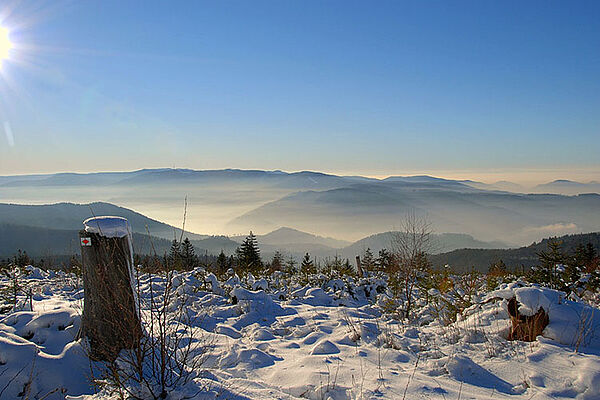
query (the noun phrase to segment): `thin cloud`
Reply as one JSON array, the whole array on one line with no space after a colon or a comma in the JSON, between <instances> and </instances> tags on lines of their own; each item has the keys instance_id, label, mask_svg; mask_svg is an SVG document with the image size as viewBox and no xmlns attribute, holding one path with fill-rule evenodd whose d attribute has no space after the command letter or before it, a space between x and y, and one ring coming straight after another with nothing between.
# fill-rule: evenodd
<instances>
[{"instance_id":1,"label":"thin cloud","mask_svg":"<svg viewBox=\"0 0 600 400\"><path fill-rule=\"evenodd\" d=\"M529 233L550 234L559 234L570 233L578 231L579 229L576 224L571 222L572 223L558 223L535 227L526 228L525 231Z\"/></svg>"}]
</instances>

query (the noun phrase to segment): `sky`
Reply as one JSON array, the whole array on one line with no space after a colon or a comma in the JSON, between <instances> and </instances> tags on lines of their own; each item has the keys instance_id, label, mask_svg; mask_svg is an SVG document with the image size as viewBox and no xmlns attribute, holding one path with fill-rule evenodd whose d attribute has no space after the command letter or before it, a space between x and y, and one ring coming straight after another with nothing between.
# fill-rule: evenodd
<instances>
[{"instance_id":1,"label":"sky","mask_svg":"<svg viewBox=\"0 0 600 400\"><path fill-rule=\"evenodd\" d=\"M0 175L70 171L109 171L159 167L206 169L229 168L303 170L375 176L427 173L439 176L499 180L600 179L600 1L376 1L76 1L5 1L0 2L0 25L8 30L12 48L0 71Z\"/></svg>"}]
</instances>

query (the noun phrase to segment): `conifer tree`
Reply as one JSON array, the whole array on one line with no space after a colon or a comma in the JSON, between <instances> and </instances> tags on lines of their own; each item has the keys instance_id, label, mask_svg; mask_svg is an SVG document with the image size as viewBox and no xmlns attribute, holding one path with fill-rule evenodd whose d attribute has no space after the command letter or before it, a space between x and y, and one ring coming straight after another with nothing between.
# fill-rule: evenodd
<instances>
[{"instance_id":1,"label":"conifer tree","mask_svg":"<svg viewBox=\"0 0 600 400\"><path fill-rule=\"evenodd\" d=\"M488 275L490 274L496 276L503 276L507 274L508 273L508 269L506 265L503 260L498 260L500 261L491 264L488 269Z\"/></svg>"},{"instance_id":2,"label":"conifer tree","mask_svg":"<svg viewBox=\"0 0 600 400\"><path fill-rule=\"evenodd\" d=\"M353 268L348 259L343 260L336 254L332 260L327 260L326 267L329 272L336 272L340 276L350 275L351 276L355 274L354 268Z\"/></svg>"},{"instance_id":3,"label":"conifer tree","mask_svg":"<svg viewBox=\"0 0 600 400\"><path fill-rule=\"evenodd\" d=\"M33 264L33 260L29 257L26 251L21 251L21 249L18 249L18 253L14 256L14 260L13 263L18 266L20 267L24 267L28 265L32 265Z\"/></svg>"},{"instance_id":4,"label":"conifer tree","mask_svg":"<svg viewBox=\"0 0 600 400\"><path fill-rule=\"evenodd\" d=\"M291 254L287 260L286 259L284 271L288 276L292 276L296 271L296 266L297 262L296 261L292 255Z\"/></svg>"},{"instance_id":5,"label":"conifer tree","mask_svg":"<svg viewBox=\"0 0 600 400\"><path fill-rule=\"evenodd\" d=\"M242 272L246 273L250 272L257 277L262 270L263 264L260 255L260 251L256 237L250 230L250 233L236 251L237 261L238 265Z\"/></svg>"},{"instance_id":6,"label":"conifer tree","mask_svg":"<svg viewBox=\"0 0 600 400\"><path fill-rule=\"evenodd\" d=\"M169 253L167 257L168 267L175 269L179 269L182 263L181 250L181 245L175 238L172 242L171 247Z\"/></svg>"},{"instance_id":7,"label":"conifer tree","mask_svg":"<svg viewBox=\"0 0 600 400\"><path fill-rule=\"evenodd\" d=\"M188 269L192 269L198 265L198 259L195 253L194 248L187 236L181 244L180 249L182 264L181 268Z\"/></svg>"},{"instance_id":8,"label":"conifer tree","mask_svg":"<svg viewBox=\"0 0 600 400\"><path fill-rule=\"evenodd\" d=\"M216 272L220 277L224 276L227 271L230 267L229 259L226 256L223 250L221 250L221 251L217 258L216 263Z\"/></svg>"},{"instance_id":9,"label":"conifer tree","mask_svg":"<svg viewBox=\"0 0 600 400\"><path fill-rule=\"evenodd\" d=\"M300 268L300 272L303 277L307 280L309 275L315 274L317 273L317 269L314 263L309 254L310 253L306 253L302 260Z\"/></svg>"},{"instance_id":10,"label":"conifer tree","mask_svg":"<svg viewBox=\"0 0 600 400\"><path fill-rule=\"evenodd\" d=\"M352 264L350 263L349 259L346 259L342 264L341 262L341 266L338 270L338 273L342 276L352 276L356 275L356 272Z\"/></svg>"},{"instance_id":11,"label":"conifer tree","mask_svg":"<svg viewBox=\"0 0 600 400\"><path fill-rule=\"evenodd\" d=\"M391 268L393 264L393 257L385 248L380 250L378 254L378 258L375 260L375 264L378 271L382 272L389 273L391 272Z\"/></svg>"},{"instance_id":12,"label":"conifer tree","mask_svg":"<svg viewBox=\"0 0 600 400\"><path fill-rule=\"evenodd\" d=\"M566 263L567 258L562 249L562 242L554 238L548 241L548 251L542 251L537 254L540 264L533 274L533 279L539 283L546 284L551 288L556 289L561 287L560 279L557 273L557 265Z\"/></svg>"},{"instance_id":13,"label":"conifer tree","mask_svg":"<svg viewBox=\"0 0 600 400\"><path fill-rule=\"evenodd\" d=\"M277 250L274 254L270 264L270 273L272 273L277 271L281 271L283 267L283 256L280 251Z\"/></svg>"},{"instance_id":14,"label":"conifer tree","mask_svg":"<svg viewBox=\"0 0 600 400\"><path fill-rule=\"evenodd\" d=\"M588 273L591 272L595 269L595 261L597 257L597 252L592 243L588 243L585 247L581 242L575 249L575 253L573 257L573 264L577 266L580 270Z\"/></svg>"},{"instance_id":15,"label":"conifer tree","mask_svg":"<svg viewBox=\"0 0 600 400\"><path fill-rule=\"evenodd\" d=\"M375 259L373 254L370 248L367 248L364 252L362 257L361 260L361 265L363 269L369 272L374 272L375 270Z\"/></svg>"}]
</instances>

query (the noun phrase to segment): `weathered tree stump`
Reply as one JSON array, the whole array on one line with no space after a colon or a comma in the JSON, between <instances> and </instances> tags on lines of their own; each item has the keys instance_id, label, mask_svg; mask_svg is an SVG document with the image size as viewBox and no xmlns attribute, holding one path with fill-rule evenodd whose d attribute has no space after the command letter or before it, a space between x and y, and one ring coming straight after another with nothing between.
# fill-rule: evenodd
<instances>
[{"instance_id":1,"label":"weathered tree stump","mask_svg":"<svg viewBox=\"0 0 600 400\"><path fill-rule=\"evenodd\" d=\"M508 302L508 311L512 324L510 334L509 332L508 340L517 340L529 342L535 341L536 337L542 334L543 331L550 321L548 315L544 309L540 307L538 311L533 315L529 316L523 315L519 313L519 302L513 297Z\"/></svg>"},{"instance_id":2,"label":"weathered tree stump","mask_svg":"<svg viewBox=\"0 0 600 400\"><path fill-rule=\"evenodd\" d=\"M360 256L358 255L357 254L356 259L357 273L359 278L362 278L363 276L363 271Z\"/></svg>"},{"instance_id":3,"label":"weathered tree stump","mask_svg":"<svg viewBox=\"0 0 600 400\"><path fill-rule=\"evenodd\" d=\"M80 336L87 337L90 344L90 358L97 360L112 361L116 358L121 350L134 348L139 342L142 332L136 298L133 288L133 259L130 228L127 219L119 217L96 217L84 221L85 229L79 232L81 244L83 281L84 285L84 307L80 332Z\"/></svg>"}]
</instances>

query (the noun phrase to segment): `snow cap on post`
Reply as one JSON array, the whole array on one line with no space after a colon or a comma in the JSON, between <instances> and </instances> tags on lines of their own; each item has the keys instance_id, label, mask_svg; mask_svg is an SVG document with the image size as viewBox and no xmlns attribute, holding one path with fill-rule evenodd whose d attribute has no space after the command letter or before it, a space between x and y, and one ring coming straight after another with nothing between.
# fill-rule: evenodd
<instances>
[{"instance_id":1,"label":"snow cap on post","mask_svg":"<svg viewBox=\"0 0 600 400\"><path fill-rule=\"evenodd\" d=\"M87 218L83 223L85 227L85 232L91 233L95 233L108 238L131 236L131 228L127 219L122 217L114 216L102 216L98 217Z\"/></svg>"}]
</instances>

